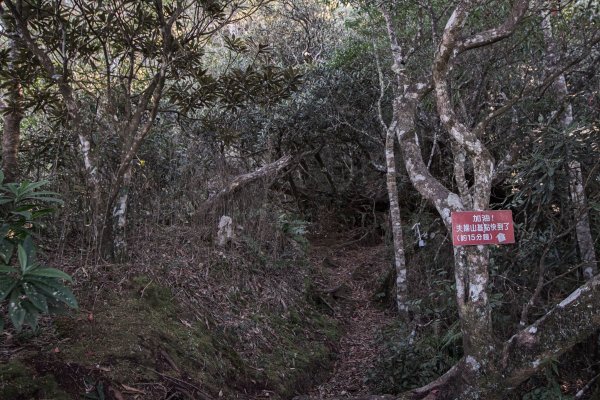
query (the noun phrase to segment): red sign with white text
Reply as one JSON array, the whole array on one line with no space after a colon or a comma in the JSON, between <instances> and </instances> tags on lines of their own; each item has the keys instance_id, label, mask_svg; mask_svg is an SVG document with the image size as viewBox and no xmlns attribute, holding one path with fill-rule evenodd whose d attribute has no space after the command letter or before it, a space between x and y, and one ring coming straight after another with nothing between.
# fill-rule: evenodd
<instances>
[{"instance_id":1,"label":"red sign with white text","mask_svg":"<svg viewBox=\"0 0 600 400\"><path fill-rule=\"evenodd\" d=\"M487 210L485 211L476 211L454 212L451 214L453 246L477 245L498 244L510 244L515 243L514 228L511 210L503 210L495 211Z\"/></svg>"}]
</instances>

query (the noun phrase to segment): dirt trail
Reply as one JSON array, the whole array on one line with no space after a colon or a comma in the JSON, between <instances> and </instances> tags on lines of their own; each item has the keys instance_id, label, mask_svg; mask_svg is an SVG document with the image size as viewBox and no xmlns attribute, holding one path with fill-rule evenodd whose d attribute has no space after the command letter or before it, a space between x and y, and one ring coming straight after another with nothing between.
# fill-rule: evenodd
<instances>
[{"instance_id":1,"label":"dirt trail","mask_svg":"<svg viewBox=\"0 0 600 400\"><path fill-rule=\"evenodd\" d=\"M390 322L394 317L392 310L387 311L373 302L373 297L382 279L389 270L390 262L386 258L385 245L365 246L342 239L312 240L311 255L313 262L322 267L324 280L318 285L330 292L324 300L331 299L328 303L334 311L335 315L344 325L344 333L339 345L339 354L331 375L326 382L313 389L310 393L311 400L368 394L369 390L366 384L366 378L379 353L376 340L381 328Z\"/></svg>"}]
</instances>

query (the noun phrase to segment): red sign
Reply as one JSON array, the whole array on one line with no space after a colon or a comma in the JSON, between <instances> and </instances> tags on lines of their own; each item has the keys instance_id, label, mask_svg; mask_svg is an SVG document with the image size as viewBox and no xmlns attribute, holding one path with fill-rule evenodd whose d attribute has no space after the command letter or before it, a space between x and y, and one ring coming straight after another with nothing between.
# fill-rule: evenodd
<instances>
[{"instance_id":1,"label":"red sign","mask_svg":"<svg viewBox=\"0 0 600 400\"><path fill-rule=\"evenodd\" d=\"M510 244L515 243L514 230L514 226L512 218L512 211L508 210L503 210L495 211L488 210L484 211L476 211L454 212L451 214L453 246L477 245L498 244Z\"/></svg>"}]
</instances>

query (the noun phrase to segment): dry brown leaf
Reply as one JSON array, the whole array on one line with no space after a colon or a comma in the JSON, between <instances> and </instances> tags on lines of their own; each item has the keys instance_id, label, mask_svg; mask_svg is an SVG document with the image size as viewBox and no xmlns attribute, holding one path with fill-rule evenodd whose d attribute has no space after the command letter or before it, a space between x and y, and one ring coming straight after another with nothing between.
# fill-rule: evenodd
<instances>
[{"instance_id":1,"label":"dry brown leaf","mask_svg":"<svg viewBox=\"0 0 600 400\"><path fill-rule=\"evenodd\" d=\"M130 393L134 393L145 394L145 391L139 389L123 384L121 384L122 388L127 392Z\"/></svg>"},{"instance_id":2,"label":"dry brown leaf","mask_svg":"<svg viewBox=\"0 0 600 400\"><path fill-rule=\"evenodd\" d=\"M192 324L189 322L183 319L180 319L181 323L188 328L192 328Z\"/></svg>"}]
</instances>

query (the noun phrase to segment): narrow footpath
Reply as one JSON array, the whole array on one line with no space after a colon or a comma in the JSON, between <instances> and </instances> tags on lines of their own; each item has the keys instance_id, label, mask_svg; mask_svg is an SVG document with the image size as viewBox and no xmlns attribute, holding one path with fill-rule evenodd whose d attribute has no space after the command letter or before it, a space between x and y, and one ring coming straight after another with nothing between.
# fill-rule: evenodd
<instances>
[{"instance_id":1,"label":"narrow footpath","mask_svg":"<svg viewBox=\"0 0 600 400\"><path fill-rule=\"evenodd\" d=\"M311 256L313 263L322 267L323 282L319 282L320 289L327 293L331 301L327 303L342 324L344 332L339 344L338 358L329 378L309 393L311 400L350 397L371 393L366 383L368 374L380 353L377 343L377 337L382 328L394 319L393 310L387 310L373 301L377 290L390 268L390 262L386 257L386 247L382 244L367 246L343 238L337 239L318 238L311 243Z\"/></svg>"}]
</instances>

